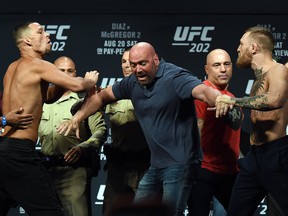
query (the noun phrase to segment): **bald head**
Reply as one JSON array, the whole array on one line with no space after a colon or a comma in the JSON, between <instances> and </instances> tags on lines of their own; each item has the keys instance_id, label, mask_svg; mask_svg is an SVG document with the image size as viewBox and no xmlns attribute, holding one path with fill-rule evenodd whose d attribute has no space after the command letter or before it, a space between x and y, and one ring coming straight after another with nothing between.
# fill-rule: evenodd
<instances>
[{"instance_id":1,"label":"bald head","mask_svg":"<svg viewBox=\"0 0 288 216\"><path fill-rule=\"evenodd\" d=\"M66 56L62 56L58 58L54 61L55 66L56 65L57 65L63 62L68 62L74 65L75 68L75 65L72 59Z\"/></svg>"},{"instance_id":2,"label":"bald head","mask_svg":"<svg viewBox=\"0 0 288 216\"><path fill-rule=\"evenodd\" d=\"M66 56L62 56L58 58L54 61L54 64L57 68L63 72L67 73L68 75L73 76L75 77L76 75L76 70L74 61L70 58Z\"/></svg>"},{"instance_id":3,"label":"bald head","mask_svg":"<svg viewBox=\"0 0 288 216\"><path fill-rule=\"evenodd\" d=\"M131 55L134 57L145 54L145 55L153 57L156 53L154 47L150 44L146 42L140 42L136 44L131 48L130 52L130 56Z\"/></svg>"},{"instance_id":4,"label":"bald head","mask_svg":"<svg viewBox=\"0 0 288 216\"><path fill-rule=\"evenodd\" d=\"M158 68L159 63L159 59L153 46L150 44L146 42L139 42L132 47L129 54L129 59L132 71L136 76L138 80L141 85L148 85L152 83L156 75Z\"/></svg>"},{"instance_id":5,"label":"bald head","mask_svg":"<svg viewBox=\"0 0 288 216\"><path fill-rule=\"evenodd\" d=\"M215 58L217 58L217 56L227 56L225 57L231 61L230 55L227 53L228 52L222 49L215 49L211 51L210 51L207 56L206 59L206 64L208 64L214 61Z\"/></svg>"}]
</instances>

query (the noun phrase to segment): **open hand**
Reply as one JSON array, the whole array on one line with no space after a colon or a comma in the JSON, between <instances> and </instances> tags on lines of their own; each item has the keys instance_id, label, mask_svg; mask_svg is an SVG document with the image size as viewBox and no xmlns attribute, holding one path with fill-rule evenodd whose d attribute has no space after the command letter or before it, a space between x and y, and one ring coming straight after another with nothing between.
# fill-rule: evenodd
<instances>
[{"instance_id":1,"label":"open hand","mask_svg":"<svg viewBox=\"0 0 288 216\"><path fill-rule=\"evenodd\" d=\"M33 118L34 120L33 114L24 114L24 108L21 107L21 108L13 110L7 113L6 116L7 125L19 128L20 129L24 129L28 128L31 123L32 125Z\"/></svg>"},{"instance_id":2,"label":"open hand","mask_svg":"<svg viewBox=\"0 0 288 216\"><path fill-rule=\"evenodd\" d=\"M62 134L60 135L68 136L70 133L75 132L76 132L76 137L79 138L80 138L79 133L79 124L75 118L74 117L70 120L72 121L65 121L60 124L56 129L57 133Z\"/></svg>"},{"instance_id":3,"label":"open hand","mask_svg":"<svg viewBox=\"0 0 288 216\"><path fill-rule=\"evenodd\" d=\"M77 146L76 146L72 148L64 155L64 157L65 161L70 164L73 163L77 162L81 157L82 153L82 151L81 147Z\"/></svg>"}]
</instances>

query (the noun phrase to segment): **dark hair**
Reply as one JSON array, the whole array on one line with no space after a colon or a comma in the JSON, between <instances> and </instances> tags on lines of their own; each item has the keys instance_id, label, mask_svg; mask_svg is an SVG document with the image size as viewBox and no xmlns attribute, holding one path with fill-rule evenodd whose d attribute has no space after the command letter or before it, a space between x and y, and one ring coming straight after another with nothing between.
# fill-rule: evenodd
<instances>
[{"instance_id":1,"label":"dark hair","mask_svg":"<svg viewBox=\"0 0 288 216\"><path fill-rule=\"evenodd\" d=\"M13 35L16 45L20 44L19 43L21 38L23 37L23 33L28 29L30 24L34 22L28 21L30 22L23 23L18 25L14 28Z\"/></svg>"}]
</instances>

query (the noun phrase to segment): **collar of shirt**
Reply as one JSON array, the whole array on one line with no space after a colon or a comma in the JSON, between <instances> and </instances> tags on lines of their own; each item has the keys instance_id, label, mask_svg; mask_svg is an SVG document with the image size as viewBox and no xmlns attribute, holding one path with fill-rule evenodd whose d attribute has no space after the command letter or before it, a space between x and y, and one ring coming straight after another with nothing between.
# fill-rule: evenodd
<instances>
[{"instance_id":1,"label":"collar of shirt","mask_svg":"<svg viewBox=\"0 0 288 216\"><path fill-rule=\"evenodd\" d=\"M58 104L62 102L71 99L69 98L73 98L77 100L80 99L77 93L71 92L67 95L63 96L55 102L58 103Z\"/></svg>"}]
</instances>

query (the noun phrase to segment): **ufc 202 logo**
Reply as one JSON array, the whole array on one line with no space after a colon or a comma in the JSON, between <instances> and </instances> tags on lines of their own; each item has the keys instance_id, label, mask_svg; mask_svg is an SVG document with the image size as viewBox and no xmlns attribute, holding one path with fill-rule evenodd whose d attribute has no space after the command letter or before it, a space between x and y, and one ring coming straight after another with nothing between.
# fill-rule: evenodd
<instances>
[{"instance_id":1,"label":"ufc 202 logo","mask_svg":"<svg viewBox=\"0 0 288 216\"><path fill-rule=\"evenodd\" d=\"M215 26L177 26L175 32L173 40L172 46L191 46L189 52L197 52L195 53L204 52L208 52L210 47L210 42L211 42L213 38L211 37L210 33L215 30Z\"/></svg>"},{"instance_id":2,"label":"ufc 202 logo","mask_svg":"<svg viewBox=\"0 0 288 216\"><path fill-rule=\"evenodd\" d=\"M50 34L51 42L52 40L52 51L64 51L67 39L68 39L67 32L70 28L70 25L44 25L43 27L48 34Z\"/></svg>"}]
</instances>

